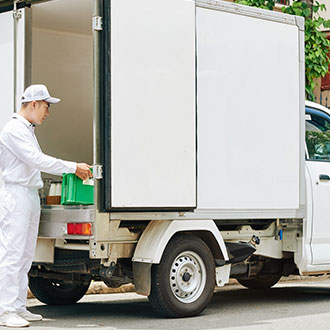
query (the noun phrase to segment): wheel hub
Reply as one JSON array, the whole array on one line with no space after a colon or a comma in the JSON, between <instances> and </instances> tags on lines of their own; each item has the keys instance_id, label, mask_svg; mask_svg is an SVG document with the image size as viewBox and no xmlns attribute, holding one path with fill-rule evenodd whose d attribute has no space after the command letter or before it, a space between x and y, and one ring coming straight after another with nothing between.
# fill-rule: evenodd
<instances>
[{"instance_id":1,"label":"wheel hub","mask_svg":"<svg viewBox=\"0 0 330 330\"><path fill-rule=\"evenodd\" d=\"M183 281L185 282L189 282L190 278L191 279L192 276L193 275L188 272L185 272L182 277Z\"/></svg>"},{"instance_id":2,"label":"wheel hub","mask_svg":"<svg viewBox=\"0 0 330 330\"><path fill-rule=\"evenodd\" d=\"M185 303L190 303L196 300L200 296L204 289L206 281L205 265L201 257L194 252L190 251L185 251L176 258L172 264L170 274L170 283L171 289L176 298Z\"/></svg>"}]
</instances>

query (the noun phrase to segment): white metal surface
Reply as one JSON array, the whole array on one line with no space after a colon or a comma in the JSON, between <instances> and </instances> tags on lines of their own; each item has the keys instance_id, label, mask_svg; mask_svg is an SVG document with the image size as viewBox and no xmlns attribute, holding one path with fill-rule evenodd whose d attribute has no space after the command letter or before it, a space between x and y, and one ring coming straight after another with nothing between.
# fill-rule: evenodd
<instances>
[{"instance_id":1,"label":"white metal surface","mask_svg":"<svg viewBox=\"0 0 330 330\"><path fill-rule=\"evenodd\" d=\"M212 233L218 244L219 248L223 255L225 260L228 260L228 254L222 237L218 229L212 220L181 221L173 220L169 220L167 221L151 221L143 232L143 233L136 247L132 261L137 262L152 263L156 264L160 262L163 252L172 236L177 232L192 231L206 231Z\"/></svg>"},{"instance_id":2,"label":"white metal surface","mask_svg":"<svg viewBox=\"0 0 330 330\"><path fill-rule=\"evenodd\" d=\"M306 215L303 226L303 236L297 239L297 251L295 254L295 262L301 274L306 274L304 275L326 272L330 271L329 239L327 237L330 233L329 223L328 219L329 211L328 202L330 191L328 183L324 181L320 183L319 174L327 174L330 170L330 164L325 162L312 161L307 161L305 165L306 175L306 196L307 200L306 209ZM306 106L320 110L330 115L330 110L319 104L312 102L306 101Z\"/></svg>"},{"instance_id":3,"label":"white metal surface","mask_svg":"<svg viewBox=\"0 0 330 330\"><path fill-rule=\"evenodd\" d=\"M33 261L35 262L46 263L54 263L54 250L55 240L53 239L48 239L38 238L36 247L35 256Z\"/></svg>"},{"instance_id":4,"label":"white metal surface","mask_svg":"<svg viewBox=\"0 0 330 330\"><path fill-rule=\"evenodd\" d=\"M111 220L166 220L170 219L177 220L201 220L205 219L212 220L219 220L223 219L227 220L232 219L263 219L267 218L272 219L279 218L283 219L288 218L298 218L300 219L304 217L304 210L280 209L282 210L274 209L270 210L258 209L244 209L240 210L236 209L224 209L218 210L197 210L193 212L122 212L118 212L110 213L109 215Z\"/></svg>"},{"instance_id":5,"label":"white metal surface","mask_svg":"<svg viewBox=\"0 0 330 330\"><path fill-rule=\"evenodd\" d=\"M173 0L151 0L131 1L113 0L111 7L111 128L111 146L112 206L117 208L126 207L194 207L196 203L195 88L195 1Z\"/></svg>"},{"instance_id":6,"label":"white metal surface","mask_svg":"<svg viewBox=\"0 0 330 330\"><path fill-rule=\"evenodd\" d=\"M1 94L3 95L1 108L0 131L6 123L10 118L13 112L13 86L14 82L13 71L14 66L13 59L13 53L14 47L13 42L13 14L11 10L10 12L0 13L0 55L1 53L0 70L1 74L0 79L0 86Z\"/></svg>"},{"instance_id":7,"label":"white metal surface","mask_svg":"<svg viewBox=\"0 0 330 330\"><path fill-rule=\"evenodd\" d=\"M296 26L225 12L201 8L197 8L197 83L198 149L198 208L211 210L232 209L237 211L254 209L265 210L298 210L300 201L300 168L302 159L300 152L302 135L300 129L302 110L300 104L299 30ZM284 48L286 56L284 61L281 52Z\"/></svg>"},{"instance_id":8,"label":"white metal surface","mask_svg":"<svg viewBox=\"0 0 330 330\"><path fill-rule=\"evenodd\" d=\"M0 85L1 95L3 95L2 100L0 124L0 131L11 117L14 111L14 26L13 11L0 13L0 55L1 53L0 70L1 74L0 79ZM24 43L25 39L25 9L20 9L21 17L17 23L17 39L16 43L17 47L17 70L16 89L18 97L17 100L17 107L20 103L19 101L24 89L24 73L25 65L24 61L25 47ZM0 170L0 187L2 184L2 176Z\"/></svg>"},{"instance_id":9,"label":"white metal surface","mask_svg":"<svg viewBox=\"0 0 330 330\"><path fill-rule=\"evenodd\" d=\"M306 201L307 199L306 208L306 214L303 220L303 235L299 238L297 238L297 251L294 255L294 260L301 274L307 271L309 271L312 263L311 241L312 233L313 210L312 195L312 184L310 175L308 171L307 165L305 165L305 169L306 173L305 175L306 181Z\"/></svg>"},{"instance_id":10,"label":"white metal surface","mask_svg":"<svg viewBox=\"0 0 330 330\"><path fill-rule=\"evenodd\" d=\"M16 45L17 49L16 60L16 111L18 112L21 106L21 97L23 93L26 86L25 85L26 65L30 65L30 63L27 63L26 52L26 47L30 47L30 45L26 45L25 40L26 42L26 24L25 20L29 18L30 13L29 8L19 9L21 13L21 18L16 21Z\"/></svg>"},{"instance_id":11,"label":"white metal surface","mask_svg":"<svg viewBox=\"0 0 330 330\"><path fill-rule=\"evenodd\" d=\"M0 14L0 52L1 56L0 67L0 72L2 73L0 77L0 89L5 96L3 99L2 104L0 124L0 132L6 123L10 118L13 111L13 19L12 12L6 12ZM2 184L2 180L1 169L0 172L0 187Z\"/></svg>"},{"instance_id":12,"label":"white metal surface","mask_svg":"<svg viewBox=\"0 0 330 330\"><path fill-rule=\"evenodd\" d=\"M267 20L289 24L296 25L298 24L300 29L304 31L304 21L302 17L295 16L287 14L284 14L281 12L266 10L260 8L252 7L248 6L221 0L196 0L196 6L203 8L225 11L223 12L229 12L251 17L257 18L261 18Z\"/></svg>"},{"instance_id":13,"label":"white metal surface","mask_svg":"<svg viewBox=\"0 0 330 330\"><path fill-rule=\"evenodd\" d=\"M306 161L306 174L307 208L306 217L304 225L304 235L301 241L301 247L298 243L298 252L296 258L301 273L315 272L330 269L330 241L329 237L330 233L330 224L329 219L330 209L329 205L330 189L330 185L329 181L320 180L319 177L321 174L326 175L330 175L330 162L326 161L315 161ZM306 106L317 109L330 115L330 110L323 106L312 102L306 101Z\"/></svg>"},{"instance_id":14,"label":"white metal surface","mask_svg":"<svg viewBox=\"0 0 330 330\"><path fill-rule=\"evenodd\" d=\"M229 282L230 273L231 269L231 264L228 264L220 267L216 267L216 284L218 287L222 287L223 286Z\"/></svg>"},{"instance_id":15,"label":"white metal surface","mask_svg":"<svg viewBox=\"0 0 330 330\"><path fill-rule=\"evenodd\" d=\"M313 204L312 240L311 238L312 260L312 264L330 264L330 205L329 201L330 195L330 181L324 181L319 179L319 175L330 175L330 162L308 161L306 163L310 176L312 192L312 199L308 202Z\"/></svg>"}]
</instances>

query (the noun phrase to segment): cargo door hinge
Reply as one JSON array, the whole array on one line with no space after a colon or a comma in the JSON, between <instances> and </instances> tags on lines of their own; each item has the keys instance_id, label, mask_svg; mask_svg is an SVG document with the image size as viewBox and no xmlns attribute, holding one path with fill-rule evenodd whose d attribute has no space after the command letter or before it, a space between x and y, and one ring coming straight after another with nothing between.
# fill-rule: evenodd
<instances>
[{"instance_id":1,"label":"cargo door hinge","mask_svg":"<svg viewBox=\"0 0 330 330\"><path fill-rule=\"evenodd\" d=\"M96 179L102 179L103 177L103 169L102 165L93 165L93 178Z\"/></svg>"},{"instance_id":2,"label":"cargo door hinge","mask_svg":"<svg viewBox=\"0 0 330 330\"><path fill-rule=\"evenodd\" d=\"M18 8L19 3L22 7L22 3L24 7L25 5L25 1L23 0L16 0L15 2L14 0L13 16L13 18L17 21L22 18L22 11L19 9Z\"/></svg>"},{"instance_id":3,"label":"cargo door hinge","mask_svg":"<svg viewBox=\"0 0 330 330\"><path fill-rule=\"evenodd\" d=\"M96 31L102 31L103 29L103 20L101 16L94 16L93 19L93 30Z\"/></svg>"},{"instance_id":4,"label":"cargo door hinge","mask_svg":"<svg viewBox=\"0 0 330 330\"><path fill-rule=\"evenodd\" d=\"M21 10L14 10L13 13L13 18L17 21L21 19L22 18L22 14Z\"/></svg>"}]
</instances>

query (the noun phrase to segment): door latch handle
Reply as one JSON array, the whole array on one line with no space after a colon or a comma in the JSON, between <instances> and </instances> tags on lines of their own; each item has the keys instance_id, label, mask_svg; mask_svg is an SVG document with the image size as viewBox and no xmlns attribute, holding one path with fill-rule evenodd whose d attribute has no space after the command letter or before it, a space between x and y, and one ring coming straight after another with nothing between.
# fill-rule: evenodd
<instances>
[{"instance_id":1,"label":"door latch handle","mask_svg":"<svg viewBox=\"0 0 330 330\"><path fill-rule=\"evenodd\" d=\"M319 176L320 181L330 181L330 179L329 175L321 174Z\"/></svg>"}]
</instances>

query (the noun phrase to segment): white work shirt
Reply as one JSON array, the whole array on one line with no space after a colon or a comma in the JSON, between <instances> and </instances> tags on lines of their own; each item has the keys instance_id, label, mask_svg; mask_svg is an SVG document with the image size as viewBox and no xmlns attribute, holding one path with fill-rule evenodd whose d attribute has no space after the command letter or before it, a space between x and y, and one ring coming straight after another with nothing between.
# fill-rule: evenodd
<instances>
[{"instance_id":1,"label":"white work shirt","mask_svg":"<svg viewBox=\"0 0 330 330\"><path fill-rule=\"evenodd\" d=\"M2 171L3 180L5 184L18 184L27 187L31 187L39 189L43 187L40 171L61 176L64 173L75 173L77 164L75 162L65 161L43 154L40 147L34 132L34 126L22 116L18 114L14 114L12 119L6 125L0 135L0 167Z\"/></svg>"}]
</instances>

